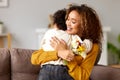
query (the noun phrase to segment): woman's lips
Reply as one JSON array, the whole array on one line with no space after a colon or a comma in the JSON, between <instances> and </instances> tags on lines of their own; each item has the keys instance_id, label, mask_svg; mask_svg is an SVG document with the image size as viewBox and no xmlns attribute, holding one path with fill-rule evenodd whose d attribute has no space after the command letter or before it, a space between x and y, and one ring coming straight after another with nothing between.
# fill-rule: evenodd
<instances>
[{"instance_id":1,"label":"woman's lips","mask_svg":"<svg viewBox=\"0 0 120 80\"><path fill-rule=\"evenodd\" d=\"M67 31L71 31L73 29L71 28L67 28Z\"/></svg>"}]
</instances>

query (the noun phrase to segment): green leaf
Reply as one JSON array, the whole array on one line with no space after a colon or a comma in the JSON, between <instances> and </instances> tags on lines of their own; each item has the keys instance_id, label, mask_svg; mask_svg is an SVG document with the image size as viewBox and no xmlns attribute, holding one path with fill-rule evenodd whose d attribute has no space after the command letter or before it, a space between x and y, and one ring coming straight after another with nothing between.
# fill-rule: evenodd
<instances>
[{"instance_id":1,"label":"green leaf","mask_svg":"<svg viewBox=\"0 0 120 80\"><path fill-rule=\"evenodd\" d=\"M63 59L64 64L66 64L67 66L68 62L69 61L64 60Z\"/></svg>"},{"instance_id":2,"label":"green leaf","mask_svg":"<svg viewBox=\"0 0 120 80\"><path fill-rule=\"evenodd\" d=\"M108 51L109 51L113 54L117 55L118 59L118 63L120 64L120 33L117 38L118 44L119 42L119 47L117 47L113 44L109 42L107 44Z\"/></svg>"},{"instance_id":3,"label":"green leaf","mask_svg":"<svg viewBox=\"0 0 120 80\"><path fill-rule=\"evenodd\" d=\"M120 33L118 36L118 41L120 44Z\"/></svg>"},{"instance_id":4,"label":"green leaf","mask_svg":"<svg viewBox=\"0 0 120 80\"><path fill-rule=\"evenodd\" d=\"M113 53L118 55L119 49L114 45L111 43L109 41L107 46L109 51L111 51Z\"/></svg>"}]
</instances>

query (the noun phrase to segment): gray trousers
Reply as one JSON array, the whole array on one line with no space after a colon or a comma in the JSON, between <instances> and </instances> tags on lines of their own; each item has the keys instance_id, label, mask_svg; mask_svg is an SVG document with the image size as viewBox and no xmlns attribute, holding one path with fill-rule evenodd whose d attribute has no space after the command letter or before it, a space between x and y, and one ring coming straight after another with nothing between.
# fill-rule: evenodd
<instances>
[{"instance_id":1,"label":"gray trousers","mask_svg":"<svg viewBox=\"0 0 120 80\"><path fill-rule=\"evenodd\" d=\"M38 80L74 80L68 73L68 68L65 66L60 65L56 65L46 64L48 65L44 65L40 70Z\"/></svg>"}]
</instances>

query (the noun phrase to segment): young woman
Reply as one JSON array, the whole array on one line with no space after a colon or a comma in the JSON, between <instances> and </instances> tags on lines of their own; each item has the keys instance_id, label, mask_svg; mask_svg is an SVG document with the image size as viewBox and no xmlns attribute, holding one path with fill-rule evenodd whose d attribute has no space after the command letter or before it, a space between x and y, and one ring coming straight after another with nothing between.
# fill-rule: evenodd
<instances>
[{"instance_id":1,"label":"young woman","mask_svg":"<svg viewBox=\"0 0 120 80\"><path fill-rule=\"evenodd\" d=\"M87 55L85 59L82 58L82 56L76 55L74 53L67 45L65 41L62 40L57 38L58 37L53 37L51 41L51 46L56 50L54 51L44 51L43 49L37 50L39 51L34 52L31 58L31 62L36 65L39 64L43 64L49 61L52 61L57 60L60 58L61 58L68 61L67 65L62 65L56 66L54 65L44 66L40 69L44 72L44 68L46 68L46 70L49 70L49 68L52 68L50 74L51 72L51 76L47 76L48 77L46 79L42 79L42 76L46 76L46 75L42 74L39 75L39 80L89 80L89 77L92 69L95 63L97 57L99 53L100 51L101 53L102 43L101 45L102 35L102 29L100 21L97 14L95 10L90 7L89 7L86 5L77 6L79 5L74 5L70 7L69 8L67 12L66 18L67 32L67 33L73 35L78 35L82 40L86 39L90 39L93 43L93 45L92 49ZM52 74L56 74L56 76L52 76ZM58 72L61 71L61 74Z\"/></svg>"}]
</instances>

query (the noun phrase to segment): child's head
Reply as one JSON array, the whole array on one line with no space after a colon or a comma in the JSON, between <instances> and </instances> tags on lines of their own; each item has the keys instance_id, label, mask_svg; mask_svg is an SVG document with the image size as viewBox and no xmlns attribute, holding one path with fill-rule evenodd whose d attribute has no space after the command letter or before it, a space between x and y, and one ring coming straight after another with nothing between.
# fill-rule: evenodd
<instances>
[{"instance_id":1,"label":"child's head","mask_svg":"<svg viewBox=\"0 0 120 80\"><path fill-rule=\"evenodd\" d=\"M56 24L58 29L62 30L66 30L67 29L65 21L66 11L66 9L62 9L57 11L53 14L53 24Z\"/></svg>"}]
</instances>

